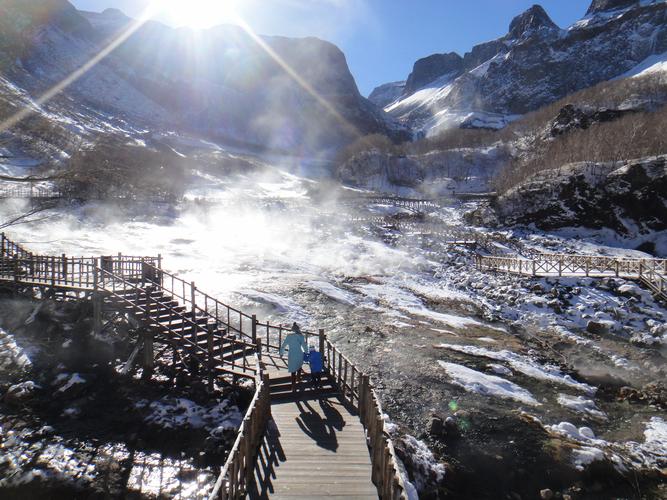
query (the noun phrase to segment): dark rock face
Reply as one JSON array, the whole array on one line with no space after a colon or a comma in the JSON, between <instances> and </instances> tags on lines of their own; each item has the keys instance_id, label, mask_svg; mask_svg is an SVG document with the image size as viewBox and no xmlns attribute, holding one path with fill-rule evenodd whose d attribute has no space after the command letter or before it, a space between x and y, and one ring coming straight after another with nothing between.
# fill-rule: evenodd
<instances>
[{"instance_id":1,"label":"dark rock face","mask_svg":"<svg viewBox=\"0 0 667 500\"><path fill-rule=\"evenodd\" d=\"M534 5L523 13L512 20L509 29L508 37L512 39L519 39L526 36L529 36L542 30L548 31L551 30L557 30L558 26L553 22L541 6Z\"/></svg>"},{"instance_id":2,"label":"dark rock face","mask_svg":"<svg viewBox=\"0 0 667 500\"><path fill-rule=\"evenodd\" d=\"M570 104L561 109L558 115L552 123L550 133L552 137L555 137L577 129L588 129L592 124L613 121L627 114L635 113L635 110L625 110L601 108L602 109L582 109Z\"/></svg>"},{"instance_id":3,"label":"dark rock face","mask_svg":"<svg viewBox=\"0 0 667 500\"><path fill-rule=\"evenodd\" d=\"M449 74L461 74L463 67L463 59L455 52L444 54L435 54L419 60L414 64L413 71L409 76L406 83L404 93L408 95L440 77Z\"/></svg>"},{"instance_id":4,"label":"dark rock face","mask_svg":"<svg viewBox=\"0 0 667 500\"><path fill-rule=\"evenodd\" d=\"M585 14L589 15L607 11L610 11L627 8L635 6L639 4L639 0L594 0Z\"/></svg>"},{"instance_id":5,"label":"dark rock face","mask_svg":"<svg viewBox=\"0 0 667 500\"><path fill-rule=\"evenodd\" d=\"M498 199L495 207L501 221L505 223L534 224L540 228L548 230L566 227L582 227L594 229L610 228L622 235L634 237L654 231L667 230L667 155L617 164L576 164L564 167L558 171L548 171L533 177Z\"/></svg>"}]
</instances>

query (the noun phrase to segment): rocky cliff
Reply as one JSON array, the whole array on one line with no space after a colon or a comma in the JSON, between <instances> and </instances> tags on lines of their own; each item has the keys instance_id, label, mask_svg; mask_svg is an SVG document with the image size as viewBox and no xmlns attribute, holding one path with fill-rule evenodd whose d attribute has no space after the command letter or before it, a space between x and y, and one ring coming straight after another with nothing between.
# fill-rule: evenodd
<instances>
[{"instance_id":1,"label":"rocky cliff","mask_svg":"<svg viewBox=\"0 0 667 500\"><path fill-rule=\"evenodd\" d=\"M557 100L576 91L619 76L631 70L652 56L667 52L667 3L663 0L634 1L626 0L594 0L585 17L566 29L559 29L541 6L534 6L514 19L504 37L476 46L462 58L462 72L445 73L449 68L428 65L423 78L413 78L415 85L408 84L401 99L385 108L391 115L427 135L432 135L443 129L459 126L473 117L475 126L502 127L515 117ZM441 55L435 55L421 61L438 61Z\"/></svg>"},{"instance_id":2,"label":"rocky cliff","mask_svg":"<svg viewBox=\"0 0 667 500\"><path fill-rule=\"evenodd\" d=\"M272 147L303 151L316 151L334 147L368 133L393 133L389 120L381 110L360 95L342 52L333 44L314 38L293 39L280 37L261 37L261 44L238 27L223 26L201 31L171 28L155 22L148 22L139 28L106 57L65 90L74 102L87 104L83 112L95 111L125 118L142 127L192 131L216 138L229 138ZM4 77L34 96L71 75L132 25L133 21L112 8L100 14L79 12L66 0L8 0L0 3L0 51ZM285 64L291 68L293 76L284 70Z\"/></svg>"},{"instance_id":3,"label":"rocky cliff","mask_svg":"<svg viewBox=\"0 0 667 500\"><path fill-rule=\"evenodd\" d=\"M546 171L532 177L499 198L495 208L500 220L506 224L532 224L539 228L547 230L569 227L580 227L600 230L606 228L628 238L640 238L645 234L650 242L653 233L667 230L667 155L624 162L610 163L582 163L569 165L559 169Z\"/></svg>"}]
</instances>

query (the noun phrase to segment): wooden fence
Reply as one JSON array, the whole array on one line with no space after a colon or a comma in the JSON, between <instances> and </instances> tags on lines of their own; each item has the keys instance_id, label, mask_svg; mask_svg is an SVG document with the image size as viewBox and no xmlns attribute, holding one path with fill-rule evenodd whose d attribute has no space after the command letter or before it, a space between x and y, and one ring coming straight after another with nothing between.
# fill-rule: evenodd
<instances>
[{"instance_id":1,"label":"wooden fence","mask_svg":"<svg viewBox=\"0 0 667 500\"><path fill-rule=\"evenodd\" d=\"M480 270L488 270L535 276L565 276L622 277L641 281L654 292L662 296L667 296L667 259L635 259L600 256L557 254L535 254L529 259L513 257L476 256L476 267Z\"/></svg>"},{"instance_id":2,"label":"wooden fence","mask_svg":"<svg viewBox=\"0 0 667 500\"><path fill-rule=\"evenodd\" d=\"M259 447L263 439L270 416L270 391L268 374L264 373L258 358L256 364L257 373L254 397L251 402L237 433L237 437L219 476L209 496L209 500L235 500L245 498L248 483L253 476L253 472Z\"/></svg>"},{"instance_id":3,"label":"wooden fence","mask_svg":"<svg viewBox=\"0 0 667 500\"><path fill-rule=\"evenodd\" d=\"M379 399L373 389L368 376L364 374L350 361L330 342L326 338L321 330L320 335L323 345L322 351L326 370L335 381L339 388L341 396L354 408L358 411L361 422L366 431L367 441L370 451L372 470L372 479L382 500L407 500L407 491L402 477L398 467L396 454L391 439L385 429L385 423L384 416Z\"/></svg>"}]
</instances>

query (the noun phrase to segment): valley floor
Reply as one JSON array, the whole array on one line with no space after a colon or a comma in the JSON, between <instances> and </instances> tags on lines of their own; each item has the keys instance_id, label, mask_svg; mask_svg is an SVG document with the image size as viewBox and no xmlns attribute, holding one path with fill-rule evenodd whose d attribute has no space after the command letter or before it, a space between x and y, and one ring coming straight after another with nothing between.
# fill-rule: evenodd
<instances>
[{"instance_id":1,"label":"valley floor","mask_svg":"<svg viewBox=\"0 0 667 500\"><path fill-rule=\"evenodd\" d=\"M348 204L346 190L327 192L326 200L317 182L269 170L256 179L246 175L234 181L211 177L201 178L197 193L216 193L224 203L206 204L187 203L179 207L150 204L121 206L96 203L56 208L44 213L44 220L11 228L12 237L39 252L96 255L123 253L137 255L162 254L168 268L217 298L275 322L298 322L307 328L323 328L346 355L371 367L409 480L420 498L534 498L548 488L558 498L664 498L667 451L666 390L667 310L636 284L613 278L533 278L484 273L474 269L474 250L449 246L437 235L419 234L418 227L401 232L358 221L397 212L391 207L369 203ZM573 251L637 256L634 252L550 234L504 233L498 241L513 241L512 247L499 243L498 251L512 253L523 246L546 251ZM475 233L463 224L463 213L472 206L453 202L429 215L428 223ZM22 209L19 201L2 206L3 218ZM590 322L605 326L596 331L587 326Z\"/></svg>"}]
</instances>

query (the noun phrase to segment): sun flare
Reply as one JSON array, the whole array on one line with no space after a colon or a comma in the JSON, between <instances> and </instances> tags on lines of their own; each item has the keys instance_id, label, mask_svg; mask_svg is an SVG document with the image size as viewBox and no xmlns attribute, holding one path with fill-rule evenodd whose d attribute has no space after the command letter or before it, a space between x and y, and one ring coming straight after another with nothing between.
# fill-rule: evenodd
<instances>
[{"instance_id":1,"label":"sun flare","mask_svg":"<svg viewBox=\"0 0 667 500\"><path fill-rule=\"evenodd\" d=\"M236 14L236 6L239 0L156 0L156 8L170 19L171 22L179 26L186 26L201 29L206 28L232 20Z\"/></svg>"}]
</instances>

